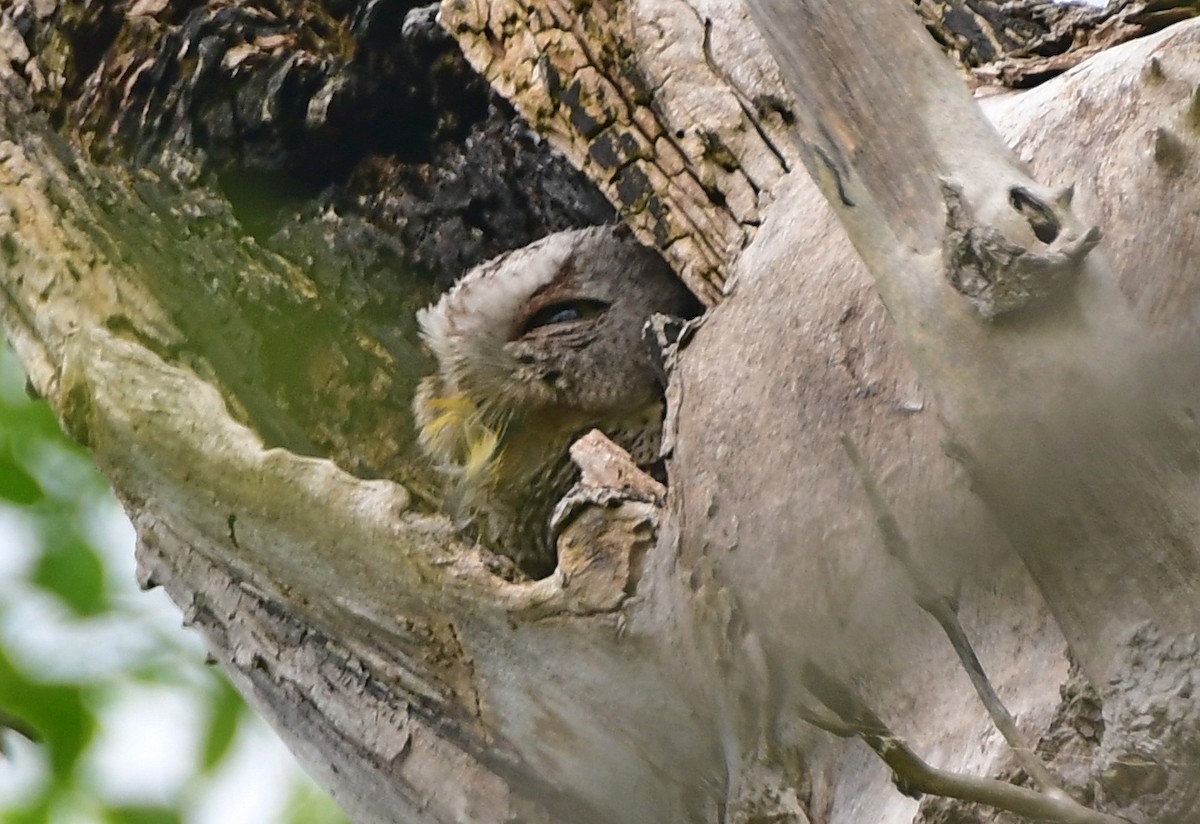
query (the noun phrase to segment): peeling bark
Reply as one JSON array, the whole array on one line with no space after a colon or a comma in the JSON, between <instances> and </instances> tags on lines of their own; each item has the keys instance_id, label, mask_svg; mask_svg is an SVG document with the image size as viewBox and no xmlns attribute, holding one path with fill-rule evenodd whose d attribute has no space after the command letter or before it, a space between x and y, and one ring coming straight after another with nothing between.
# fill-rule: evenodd
<instances>
[{"instance_id":1,"label":"peeling bark","mask_svg":"<svg viewBox=\"0 0 1200 824\"><path fill-rule=\"evenodd\" d=\"M953 0L913 0L929 33L966 73L972 86L1000 85L1009 88L1030 88L1054 77L1107 48L1154 33L1170 25L1195 17L1200 11L1194 0L1117 0L1100 7L1077 3L1060 3L1043 0Z\"/></svg>"}]
</instances>

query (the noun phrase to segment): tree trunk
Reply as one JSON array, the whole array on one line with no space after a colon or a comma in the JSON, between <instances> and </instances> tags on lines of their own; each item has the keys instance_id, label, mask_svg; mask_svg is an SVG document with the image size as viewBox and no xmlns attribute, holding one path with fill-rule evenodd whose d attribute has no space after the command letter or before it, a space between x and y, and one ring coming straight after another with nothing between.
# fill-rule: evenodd
<instances>
[{"instance_id":1,"label":"tree trunk","mask_svg":"<svg viewBox=\"0 0 1200 824\"><path fill-rule=\"evenodd\" d=\"M475 67L547 138L596 182L645 241L654 244L712 309L669 350L668 493L614 496L600 477L559 540L559 570L546 580L508 580L395 480L427 499L428 474L413 454L407 398L427 364L416 350L410 312L428 296L416 280L363 300L352 270L314 270L249 238L227 203L172 164L170 173L98 161L53 132L34 99L55 81L6 16L0 18L0 223L5 329L37 389L95 455L136 524L144 583L165 586L239 686L357 821L794 822L1081 821L1190 821L1195 807L1196 503L1195 257L1200 26L1186 23L1106 52L1036 90L973 101L905 3L690 4L673 0L579 4L446 1L440 17ZM594 471L604 460L584 448L579 461Z\"/></svg>"}]
</instances>

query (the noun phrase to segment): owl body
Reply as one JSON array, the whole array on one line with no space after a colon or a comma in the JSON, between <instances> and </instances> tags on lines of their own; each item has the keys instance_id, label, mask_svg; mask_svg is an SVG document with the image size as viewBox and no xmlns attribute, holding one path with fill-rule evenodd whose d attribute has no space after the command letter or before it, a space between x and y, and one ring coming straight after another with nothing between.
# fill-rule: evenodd
<instances>
[{"instance_id":1,"label":"owl body","mask_svg":"<svg viewBox=\"0 0 1200 824\"><path fill-rule=\"evenodd\" d=\"M561 232L477 266L435 304L417 313L422 338L437 360L437 371L422 381L413 405L421 445L447 478L446 508L493 550L511 557L530 574L544 574L554 568L554 554L549 535L549 513L574 481L574 473L567 454L571 441L592 428L599 428L645 464L656 459L662 412L662 388L640 336L646 320L655 312L691 317L699 305L657 254L635 243L625 230L613 226Z\"/></svg>"}]
</instances>

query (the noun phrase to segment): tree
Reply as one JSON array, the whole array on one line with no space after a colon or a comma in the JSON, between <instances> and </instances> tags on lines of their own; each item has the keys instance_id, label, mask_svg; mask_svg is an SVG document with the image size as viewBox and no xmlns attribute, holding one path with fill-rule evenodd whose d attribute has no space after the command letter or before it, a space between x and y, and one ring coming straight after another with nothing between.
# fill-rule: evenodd
<instances>
[{"instance_id":1,"label":"tree","mask_svg":"<svg viewBox=\"0 0 1200 824\"><path fill-rule=\"evenodd\" d=\"M903 4L810 2L710 9L679 3L449 3L440 18L481 73L595 182L713 310L670 345L669 494L590 494L559 540L560 570L544 581L504 580L440 518L414 505L427 477L412 455L406 400L421 369L402 310L424 296L323 256L319 219L305 221L312 266L249 240L228 206L178 154L156 168L97 162L55 135L36 111L48 88L121 103L110 135L193 105L188 95L215 72L251 67L261 92L212 108L208 131L278 121L337 126L329 113L362 100L361 78L282 47L364 19L308 5L300 33L255 29L239 45L183 21L170 60L107 66L127 83L89 87L83 49L55 75L7 28L0 154L6 329L32 380L112 481L138 529L142 580L165 587L250 699L357 821L992 821L1008 814L1062 821L1188 821L1195 804L1195 385L1188 261L1193 260L1199 28L1187 23L1113 50L1033 92L985 100L989 122ZM133 4L125 37L145 38L174 25L166 3ZM1110 27L1163 8L1126 2L1106 11ZM584 448L585 481L603 488L602 462ZM293 11L242 13L268 28ZM148 86L157 105L131 108Z\"/></svg>"}]
</instances>

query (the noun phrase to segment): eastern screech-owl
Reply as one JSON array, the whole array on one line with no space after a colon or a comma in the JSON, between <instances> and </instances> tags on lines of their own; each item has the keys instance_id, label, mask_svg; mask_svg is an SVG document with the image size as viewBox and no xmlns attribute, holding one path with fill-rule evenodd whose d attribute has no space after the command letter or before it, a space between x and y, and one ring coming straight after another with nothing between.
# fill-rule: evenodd
<instances>
[{"instance_id":1,"label":"eastern screech-owl","mask_svg":"<svg viewBox=\"0 0 1200 824\"><path fill-rule=\"evenodd\" d=\"M528 573L541 576L555 567L548 522L554 505L571 486L575 474L567 453L572 440L597 427L644 464L656 460L662 415L662 388L641 336L644 324L654 312L689 317L697 313L699 305L656 253L637 244L623 228L604 226L558 233L475 267L435 304L417 313L422 338L437 359L438 371L422 380L413 405L421 445L448 478L447 509L492 549L511 557Z\"/></svg>"}]
</instances>

